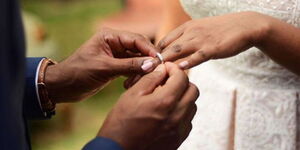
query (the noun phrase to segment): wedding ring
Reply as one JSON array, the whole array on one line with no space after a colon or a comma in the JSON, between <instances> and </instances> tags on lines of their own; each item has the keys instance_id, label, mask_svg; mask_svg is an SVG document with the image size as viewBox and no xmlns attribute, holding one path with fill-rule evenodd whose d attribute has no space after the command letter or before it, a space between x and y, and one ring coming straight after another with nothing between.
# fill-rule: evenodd
<instances>
[{"instance_id":1,"label":"wedding ring","mask_svg":"<svg viewBox=\"0 0 300 150\"><path fill-rule=\"evenodd\" d=\"M160 53L156 53L156 55L159 59L161 63L164 63L164 59L162 55Z\"/></svg>"}]
</instances>

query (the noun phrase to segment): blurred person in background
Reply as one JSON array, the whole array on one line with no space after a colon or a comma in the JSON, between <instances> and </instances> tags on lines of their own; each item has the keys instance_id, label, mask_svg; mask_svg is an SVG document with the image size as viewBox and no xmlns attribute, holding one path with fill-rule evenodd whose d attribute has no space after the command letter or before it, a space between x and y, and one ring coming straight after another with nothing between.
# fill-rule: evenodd
<instances>
[{"instance_id":1,"label":"blurred person in background","mask_svg":"<svg viewBox=\"0 0 300 150\"><path fill-rule=\"evenodd\" d=\"M125 6L122 11L115 15L111 16L100 22L99 26L100 28L105 27L109 27L114 29L130 31L131 32L142 34L146 36L152 40L155 38L156 33L159 28L162 19L162 7L163 1L161 0L122 0L122 1L125 5Z\"/></svg>"},{"instance_id":2,"label":"blurred person in background","mask_svg":"<svg viewBox=\"0 0 300 150\"><path fill-rule=\"evenodd\" d=\"M26 56L29 57L36 57L40 56L49 57L55 57L55 54L58 54L57 50L58 48L57 43L50 38L49 37L44 25L39 17L33 14L23 11L22 14L23 21L25 34L26 42L25 40L26 46Z\"/></svg>"},{"instance_id":3,"label":"blurred person in background","mask_svg":"<svg viewBox=\"0 0 300 150\"><path fill-rule=\"evenodd\" d=\"M144 36L133 33L104 29L97 33L69 57L60 63L56 63L48 58L25 58L25 47L22 23L17 0L1 0L0 5L0 75L0 106L1 120L0 149L8 150L31 149L30 141L26 126L29 119L48 119L55 114L56 103L68 103L81 101L97 93L112 80L121 75L129 75L149 72L150 66L143 62L156 55L157 49ZM191 129L191 121L196 111L195 101L199 94L198 89L190 83L184 72L176 65L172 63L167 63L159 66L152 72L146 75L142 79L123 94L106 119L96 138L83 148L87 150L96 149L115 150L128 149L176 149L188 135ZM162 142L166 140L172 140L173 144ZM148 56L146 57L134 57L136 56Z\"/></svg>"},{"instance_id":4,"label":"blurred person in background","mask_svg":"<svg viewBox=\"0 0 300 150\"><path fill-rule=\"evenodd\" d=\"M166 61L175 61L181 68L190 69L191 82L195 83L202 92L200 99L197 103L198 111L193 122L193 129L190 135L180 148L182 150L210 149L227 150L237 149L248 150L284 150L297 150L299 145L299 119L300 61L300 13L300 2L295 0L274 0L268 1L250 0L246 1L230 0L225 1L207 0L165 0L166 11L161 31L157 36L158 45L162 50L162 54Z\"/></svg>"}]
</instances>

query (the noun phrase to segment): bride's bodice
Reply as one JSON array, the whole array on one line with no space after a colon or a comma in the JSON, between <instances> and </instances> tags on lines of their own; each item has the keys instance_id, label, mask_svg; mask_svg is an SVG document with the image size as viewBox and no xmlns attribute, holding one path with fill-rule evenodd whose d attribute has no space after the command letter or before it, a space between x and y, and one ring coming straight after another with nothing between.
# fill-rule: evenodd
<instances>
[{"instance_id":1,"label":"bride's bodice","mask_svg":"<svg viewBox=\"0 0 300 150\"><path fill-rule=\"evenodd\" d=\"M283 67L274 62L267 56L254 47L234 57L208 62L213 64L222 76L227 76L236 82L243 83L248 87L272 88L289 89L300 89L300 78ZM181 0L182 5L186 12L194 19L212 16L217 16L230 13L245 11L256 11L276 18L284 21L297 27L300 27L300 0Z\"/></svg>"}]
</instances>

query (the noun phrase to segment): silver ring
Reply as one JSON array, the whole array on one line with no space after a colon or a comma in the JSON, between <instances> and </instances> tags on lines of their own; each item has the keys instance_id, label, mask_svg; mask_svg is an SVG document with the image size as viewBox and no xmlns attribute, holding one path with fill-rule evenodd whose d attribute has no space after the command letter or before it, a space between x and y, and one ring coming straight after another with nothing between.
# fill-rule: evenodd
<instances>
[{"instance_id":1,"label":"silver ring","mask_svg":"<svg viewBox=\"0 0 300 150\"><path fill-rule=\"evenodd\" d=\"M162 55L160 53L156 53L156 55L159 59L161 62L162 63L164 63L164 59Z\"/></svg>"}]
</instances>

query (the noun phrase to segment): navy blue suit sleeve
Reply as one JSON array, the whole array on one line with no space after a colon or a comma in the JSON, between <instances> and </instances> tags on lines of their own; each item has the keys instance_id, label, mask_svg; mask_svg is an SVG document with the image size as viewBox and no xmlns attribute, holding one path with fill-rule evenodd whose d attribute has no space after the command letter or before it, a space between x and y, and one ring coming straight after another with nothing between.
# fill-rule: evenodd
<instances>
[{"instance_id":1,"label":"navy blue suit sleeve","mask_svg":"<svg viewBox=\"0 0 300 150\"><path fill-rule=\"evenodd\" d=\"M123 150L119 144L112 140L107 138L101 137L97 137L91 141L86 145L84 146L83 150Z\"/></svg>"},{"instance_id":2,"label":"navy blue suit sleeve","mask_svg":"<svg viewBox=\"0 0 300 150\"><path fill-rule=\"evenodd\" d=\"M26 119L31 119L29 120L38 119L45 119L47 118L43 111L42 110L38 97L36 89L36 81L37 69L39 65L43 58L27 58L26 61L26 75L25 92L23 102L23 109Z\"/></svg>"}]
</instances>

